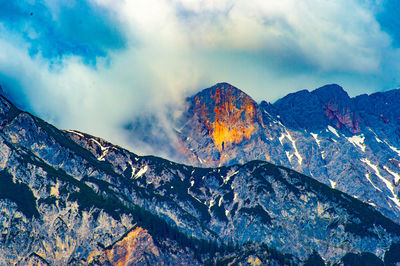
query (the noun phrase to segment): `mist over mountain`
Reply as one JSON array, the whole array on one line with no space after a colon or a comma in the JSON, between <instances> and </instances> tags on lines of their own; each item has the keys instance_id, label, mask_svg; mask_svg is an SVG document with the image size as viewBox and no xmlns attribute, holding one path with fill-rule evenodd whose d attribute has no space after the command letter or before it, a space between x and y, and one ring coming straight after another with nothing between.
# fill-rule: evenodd
<instances>
[{"instance_id":1,"label":"mist over mountain","mask_svg":"<svg viewBox=\"0 0 400 266\"><path fill-rule=\"evenodd\" d=\"M0 263L5 264L42 265L64 264L85 265L152 265L156 264L183 265L240 263L280 265L320 265L338 263L355 266L364 260L379 265L398 262L400 228L396 208L387 208L379 201L396 205L394 191L396 184L386 176L380 167L395 175L396 168L390 171L389 164L375 166L367 152L370 148L367 141L359 142L355 140L366 126L362 115L350 108L356 105L338 85L330 85L312 92L299 92L301 97L315 98L324 90L331 91L318 99L329 103L320 116L320 106L316 106L316 116L321 118L315 133L298 129L302 119L293 120L293 125L284 126L291 116L277 113L276 107L291 102L295 94L272 105L264 102L259 105L243 92L228 84L222 82L188 99L189 108L177 122L184 126L177 130L180 152L193 152L187 159L198 164L226 164L220 167L201 168L173 162L155 156L139 156L123 148L91 135L74 130L61 131L37 117L20 110L4 97L0 95L0 135L1 143L0 202L1 206ZM316 165L312 169L302 152L311 140L327 152L326 161L344 155L338 146L347 145L353 154L364 154L352 173L346 169L341 176L330 175L328 185L319 182ZM314 174L310 177L280 165L266 162L267 154L279 162L297 162L291 166L301 166ZM381 131L388 134L392 117L383 118L378 114L377 122L387 126ZM386 145L394 144L374 127L376 138ZM360 192L371 193L369 201L362 197L366 194L353 195L347 192L358 186ZM264 147L269 147L268 153L260 153L264 159L250 158ZM395 154L382 149L382 159ZM329 162L319 170L329 173ZM362 170L369 168L376 173L369 172L364 176ZM308 108L304 100L299 108ZM346 173L354 178L344 180ZM375 98L376 109L381 107ZM345 167L347 162L335 168Z\"/></svg>"}]
</instances>

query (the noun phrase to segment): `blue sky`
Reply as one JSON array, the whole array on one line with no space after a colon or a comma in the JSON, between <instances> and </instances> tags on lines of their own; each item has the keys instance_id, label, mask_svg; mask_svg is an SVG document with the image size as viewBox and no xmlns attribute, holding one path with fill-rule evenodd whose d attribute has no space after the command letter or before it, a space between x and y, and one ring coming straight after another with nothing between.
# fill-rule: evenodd
<instances>
[{"instance_id":1,"label":"blue sky","mask_svg":"<svg viewBox=\"0 0 400 266\"><path fill-rule=\"evenodd\" d=\"M21 107L63 128L79 129L121 143L124 137L120 129L122 124L147 110L161 110L167 103L178 103L185 97L221 81L229 82L248 93L258 101L265 100L273 102L288 93L302 89L313 89L328 83L339 83L352 95L396 88L400 86L400 26L398 18L400 5L397 1L381 0L372 1L344 0L283 0L279 1L251 0L113 0L40 0L18 1L0 0L0 83L8 96Z\"/></svg>"}]
</instances>

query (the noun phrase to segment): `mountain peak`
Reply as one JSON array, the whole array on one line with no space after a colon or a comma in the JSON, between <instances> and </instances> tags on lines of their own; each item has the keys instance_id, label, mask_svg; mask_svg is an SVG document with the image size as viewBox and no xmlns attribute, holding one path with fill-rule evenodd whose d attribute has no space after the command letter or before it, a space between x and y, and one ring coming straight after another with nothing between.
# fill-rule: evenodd
<instances>
[{"instance_id":1,"label":"mountain peak","mask_svg":"<svg viewBox=\"0 0 400 266\"><path fill-rule=\"evenodd\" d=\"M257 104L251 97L239 89L227 83L219 83L202 91L190 98L190 105L189 112L194 116L198 117L201 125L205 127L219 151L223 151L224 147L230 146L234 143L239 143L245 139L249 139L256 127L255 123L257 114Z\"/></svg>"},{"instance_id":2,"label":"mountain peak","mask_svg":"<svg viewBox=\"0 0 400 266\"><path fill-rule=\"evenodd\" d=\"M346 91L340 86L336 84L328 84L316 89L310 93L318 96L319 99L323 102L328 102L333 100L340 101L350 101L350 98Z\"/></svg>"},{"instance_id":3,"label":"mountain peak","mask_svg":"<svg viewBox=\"0 0 400 266\"><path fill-rule=\"evenodd\" d=\"M200 97L205 96L206 99L208 97L206 96L217 97L215 101L221 100L221 98L228 97L238 97L242 98L242 97L251 99L253 101L250 96L246 94L246 93L234 86L230 84L225 82L221 82L214 85L201 91L192 97Z\"/></svg>"}]
</instances>

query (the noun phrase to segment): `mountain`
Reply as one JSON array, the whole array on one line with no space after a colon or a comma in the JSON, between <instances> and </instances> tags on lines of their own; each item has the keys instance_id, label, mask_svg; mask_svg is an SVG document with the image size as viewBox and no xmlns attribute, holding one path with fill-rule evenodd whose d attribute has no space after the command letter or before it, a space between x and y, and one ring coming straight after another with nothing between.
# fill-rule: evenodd
<instances>
[{"instance_id":1,"label":"mountain","mask_svg":"<svg viewBox=\"0 0 400 266\"><path fill-rule=\"evenodd\" d=\"M220 261L229 262L263 261L278 265L289 262L293 264L299 261L292 256L286 255L261 243L245 243L241 245L226 244L194 217L187 213L180 204L156 191L144 188L142 183L147 184L143 178L150 161L157 167L165 170L177 171L174 167L166 168L164 164L172 165L176 168L185 167L157 158L142 158L98 138L71 131L74 133L62 132L40 119L18 109L6 99L1 96L0 101L0 206L0 265L7 265L134 265L138 264L195 265ZM140 168L135 174L131 171L122 172L105 160L112 154L114 149L118 157L129 166ZM77 144L71 136L85 136L83 140L87 149ZM194 229L199 229L199 234L193 233ZM181 232L193 232L189 235Z\"/></svg>"},{"instance_id":2,"label":"mountain","mask_svg":"<svg viewBox=\"0 0 400 266\"><path fill-rule=\"evenodd\" d=\"M199 168L176 163L155 156L139 156L99 138L75 130L61 131L42 120L18 109L4 97L0 97L0 222L0 264L39 265L55 264L94 265L165 264L169 265L228 264L313 265L368 260L380 265L382 261L396 263L400 238L400 226L376 211L374 207L295 171L263 161L254 161L215 168ZM262 130L257 126L262 123L246 95L241 94L245 116L236 114L237 125L244 129ZM233 146L237 136L242 136L244 141L252 139L252 135L241 130L230 144L221 144L221 148ZM227 102L227 111L234 110ZM216 114L225 111L214 108ZM254 118L253 123L247 122L248 118Z\"/></svg>"},{"instance_id":3,"label":"mountain","mask_svg":"<svg viewBox=\"0 0 400 266\"><path fill-rule=\"evenodd\" d=\"M171 119L169 124L173 125L174 133L164 133L164 136L172 135L164 145L160 142L155 147L168 147L167 156L180 162L202 167L228 166L253 160L262 160L296 170L325 184L355 197L377 208L381 213L400 223L399 183L400 179L400 90L395 90L359 96L352 98L337 84L327 85L312 91L304 90L289 94L272 104L264 101L258 104L241 90L227 83L219 83L196 94L186 100L183 114L177 119ZM134 141L143 139L133 130L131 134ZM151 146L152 137L145 141ZM156 132L164 132L159 128Z\"/></svg>"}]
</instances>

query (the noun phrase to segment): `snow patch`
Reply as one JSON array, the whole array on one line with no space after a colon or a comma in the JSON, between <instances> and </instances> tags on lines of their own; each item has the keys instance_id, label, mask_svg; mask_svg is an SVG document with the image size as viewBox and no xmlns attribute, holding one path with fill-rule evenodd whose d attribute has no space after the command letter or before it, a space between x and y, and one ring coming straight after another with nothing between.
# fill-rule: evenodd
<instances>
[{"instance_id":1,"label":"snow patch","mask_svg":"<svg viewBox=\"0 0 400 266\"><path fill-rule=\"evenodd\" d=\"M394 197L387 197L391 200L398 206L400 207L400 202L395 192L394 193L394 188L391 182L390 182L383 177L380 173L377 166L371 163L368 159L364 158L360 160L369 165L375 172L375 173L382 182L384 182L387 187L391 192L393 196Z\"/></svg>"},{"instance_id":2,"label":"snow patch","mask_svg":"<svg viewBox=\"0 0 400 266\"><path fill-rule=\"evenodd\" d=\"M349 138L345 138L356 147L358 146L364 153L366 148L366 147L364 143L365 137L362 133L361 135L355 135Z\"/></svg>"},{"instance_id":3,"label":"snow patch","mask_svg":"<svg viewBox=\"0 0 400 266\"><path fill-rule=\"evenodd\" d=\"M90 139L90 140L97 144L100 148L102 152L102 155L101 156L96 159L100 161L105 161L104 157L105 157L110 147L102 146L100 142L93 138Z\"/></svg>"},{"instance_id":4,"label":"snow patch","mask_svg":"<svg viewBox=\"0 0 400 266\"><path fill-rule=\"evenodd\" d=\"M293 156L293 153L291 156L290 153L287 151L285 152L287 157L288 157L289 162L291 162L291 160Z\"/></svg>"},{"instance_id":5,"label":"snow patch","mask_svg":"<svg viewBox=\"0 0 400 266\"><path fill-rule=\"evenodd\" d=\"M396 148L392 146L386 142L386 143L390 148L391 149L395 152L400 156L400 150L399 150Z\"/></svg>"},{"instance_id":6,"label":"snow patch","mask_svg":"<svg viewBox=\"0 0 400 266\"><path fill-rule=\"evenodd\" d=\"M223 197L220 197L218 204L218 207L220 207L222 203Z\"/></svg>"},{"instance_id":7,"label":"snow patch","mask_svg":"<svg viewBox=\"0 0 400 266\"><path fill-rule=\"evenodd\" d=\"M224 179L223 177L223 182L226 184L230 179L230 178L238 173L238 171L233 171L235 172L228 173L228 174Z\"/></svg>"},{"instance_id":8,"label":"snow patch","mask_svg":"<svg viewBox=\"0 0 400 266\"><path fill-rule=\"evenodd\" d=\"M148 168L147 164L145 167L141 168L138 172L134 177L136 179L140 177L147 172Z\"/></svg>"},{"instance_id":9,"label":"snow patch","mask_svg":"<svg viewBox=\"0 0 400 266\"><path fill-rule=\"evenodd\" d=\"M294 140L293 139L289 132L285 129L287 134L286 136L292 143L292 145L295 151L295 155L297 158L300 166L302 163L302 161L303 159L298 151L298 150L296 146L296 141Z\"/></svg>"},{"instance_id":10,"label":"snow patch","mask_svg":"<svg viewBox=\"0 0 400 266\"><path fill-rule=\"evenodd\" d=\"M303 164L302 163L303 158L301 156L296 146L296 142L292 137L289 132L288 132L285 127L286 134L282 133L282 135L278 138L282 146L283 144L283 140L285 137L288 138L289 142L290 140L295 151L294 155L297 157L299 165ZM290 162L293 155L290 155L289 152L286 151L286 154Z\"/></svg>"},{"instance_id":11,"label":"snow patch","mask_svg":"<svg viewBox=\"0 0 400 266\"><path fill-rule=\"evenodd\" d=\"M281 144L282 146L283 144L283 142L282 142L285 137L285 134L281 133L283 134L278 138Z\"/></svg>"},{"instance_id":12,"label":"snow patch","mask_svg":"<svg viewBox=\"0 0 400 266\"><path fill-rule=\"evenodd\" d=\"M383 167L383 168L394 177L395 183L399 183L398 182L400 179L400 175L392 171L386 166Z\"/></svg>"},{"instance_id":13,"label":"snow patch","mask_svg":"<svg viewBox=\"0 0 400 266\"><path fill-rule=\"evenodd\" d=\"M365 175L367 179L372 185L373 187L381 192L383 191L375 185L370 178L370 173L369 173L365 174Z\"/></svg>"},{"instance_id":14,"label":"snow patch","mask_svg":"<svg viewBox=\"0 0 400 266\"><path fill-rule=\"evenodd\" d=\"M375 136L376 141L379 143L383 143L383 141L379 139L377 134L370 128L368 128Z\"/></svg>"},{"instance_id":15,"label":"snow patch","mask_svg":"<svg viewBox=\"0 0 400 266\"><path fill-rule=\"evenodd\" d=\"M107 149L103 151L101 156L96 159L100 161L105 161L104 157L107 155L108 149L107 147Z\"/></svg>"},{"instance_id":16,"label":"snow patch","mask_svg":"<svg viewBox=\"0 0 400 266\"><path fill-rule=\"evenodd\" d=\"M329 181L331 185L332 189L335 189L336 185L336 181L335 183L334 181L329 179Z\"/></svg>"},{"instance_id":17,"label":"snow patch","mask_svg":"<svg viewBox=\"0 0 400 266\"><path fill-rule=\"evenodd\" d=\"M329 125L328 127L329 131L330 131L334 134L339 138L340 137L337 131L336 130L336 129Z\"/></svg>"},{"instance_id":18,"label":"snow patch","mask_svg":"<svg viewBox=\"0 0 400 266\"><path fill-rule=\"evenodd\" d=\"M100 142L97 140L93 138L90 139L90 140L96 143L101 149L103 151L107 149L108 149L108 147L102 146Z\"/></svg>"},{"instance_id":19,"label":"snow patch","mask_svg":"<svg viewBox=\"0 0 400 266\"><path fill-rule=\"evenodd\" d=\"M209 205L208 209L211 209L212 206L214 206L215 202L214 198L213 200L212 198L209 203Z\"/></svg>"},{"instance_id":20,"label":"snow patch","mask_svg":"<svg viewBox=\"0 0 400 266\"><path fill-rule=\"evenodd\" d=\"M235 191L234 195L233 202L236 202L238 198L238 195Z\"/></svg>"},{"instance_id":21,"label":"snow patch","mask_svg":"<svg viewBox=\"0 0 400 266\"><path fill-rule=\"evenodd\" d=\"M314 133L310 133L315 140L319 148L320 148L320 140L318 138L318 134Z\"/></svg>"},{"instance_id":22,"label":"snow patch","mask_svg":"<svg viewBox=\"0 0 400 266\"><path fill-rule=\"evenodd\" d=\"M66 131L77 135L81 137L84 137L84 135L79 132L78 132L74 130L64 130Z\"/></svg>"},{"instance_id":23,"label":"snow patch","mask_svg":"<svg viewBox=\"0 0 400 266\"><path fill-rule=\"evenodd\" d=\"M135 169L131 161L128 161L129 164L131 168L131 178L135 177L134 176L134 174L136 170L136 167Z\"/></svg>"}]
</instances>

